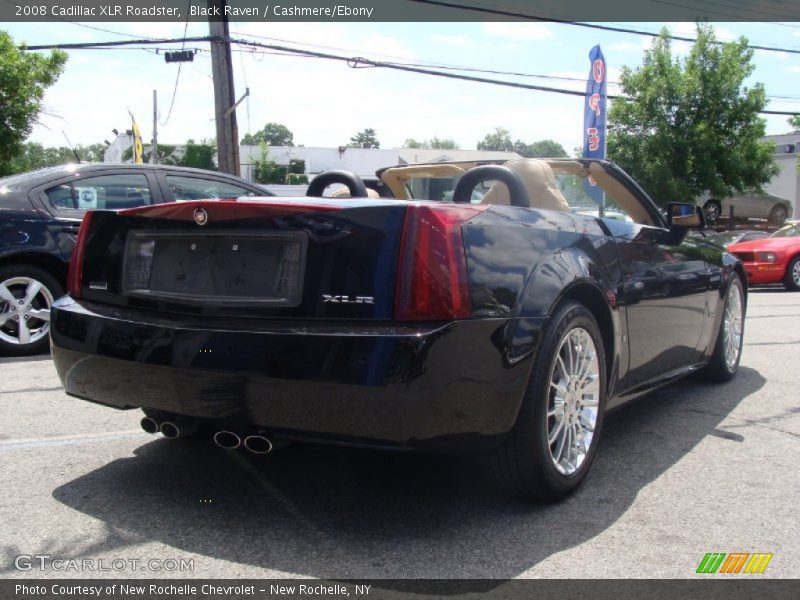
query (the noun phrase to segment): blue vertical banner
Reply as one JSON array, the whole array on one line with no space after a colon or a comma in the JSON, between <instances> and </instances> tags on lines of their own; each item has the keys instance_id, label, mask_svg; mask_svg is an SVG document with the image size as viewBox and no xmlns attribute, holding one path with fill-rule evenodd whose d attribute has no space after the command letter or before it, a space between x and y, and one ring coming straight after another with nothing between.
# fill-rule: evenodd
<instances>
[{"instance_id":1,"label":"blue vertical banner","mask_svg":"<svg viewBox=\"0 0 800 600\"><path fill-rule=\"evenodd\" d=\"M595 45L590 52L590 70L586 88L584 111L583 152L584 158L604 159L606 154L606 121L607 99L607 74L606 63L600 45ZM603 191L590 177L585 184L587 194L600 206L603 202Z\"/></svg>"}]
</instances>

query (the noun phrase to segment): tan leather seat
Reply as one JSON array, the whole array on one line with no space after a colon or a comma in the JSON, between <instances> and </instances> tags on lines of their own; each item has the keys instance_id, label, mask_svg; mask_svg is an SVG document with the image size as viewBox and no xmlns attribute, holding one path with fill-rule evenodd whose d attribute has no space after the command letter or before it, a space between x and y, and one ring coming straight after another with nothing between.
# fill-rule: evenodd
<instances>
[{"instance_id":1,"label":"tan leather seat","mask_svg":"<svg viewBox=\"0 0 800 600\"><path fill-rule=\"evenodd\" d=\"M351 197L350 191L346 186L337 190L331 194L331 197L336 198L346 198ZM367 188L368 198L378 198L380 197L379 193L371 188Z\"/></svg>"},{"instance_id":2,"label":"tan leather seat","mask_svg":"<svg viewBox=\"0 0 800 600\"><path fill-rule=\"evenodd\" d=\"M568 202L558 188L554 172L547 162L535 159L510 160L503 165L517 173L521 178L527 190L531 208L554 210L569 212L570 210ZM495 182L481 200L481 204L489 204L510 205L510 197L507 187L501 182Z\"/></svg>"}]
</instances>

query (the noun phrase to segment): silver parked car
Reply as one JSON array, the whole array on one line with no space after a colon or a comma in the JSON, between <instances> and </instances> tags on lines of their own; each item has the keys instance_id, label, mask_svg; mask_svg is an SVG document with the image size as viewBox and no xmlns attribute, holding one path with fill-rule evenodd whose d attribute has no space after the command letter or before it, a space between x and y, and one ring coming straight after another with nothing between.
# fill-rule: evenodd
<instances>
[{"instance_id":1,"label":"silver parked car","mask_svg":"<svg viewBox=\"0 0 800 600\"><path fill-rule=\"evenodd\" d=\"M732 196L721 200L713 198L704 199L700 201L708 222L713 222L722 217L728 217L733 206L734 218L749 218L768 219L771 224L782 225L792 214L793 209L790 201L784 198L767 193L754 191L749 193Z\"/></svg>"}]
</instances>

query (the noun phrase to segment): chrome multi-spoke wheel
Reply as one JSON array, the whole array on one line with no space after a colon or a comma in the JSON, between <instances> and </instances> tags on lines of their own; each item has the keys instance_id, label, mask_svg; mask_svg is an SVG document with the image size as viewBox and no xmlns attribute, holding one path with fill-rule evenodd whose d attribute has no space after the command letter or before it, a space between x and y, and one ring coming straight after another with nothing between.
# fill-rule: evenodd
<instances>
[{"instance_id":1,"label":"chrome multi-spoke wheel","mask_svg":"<svg viewBox=\"0 0 800 600\"><path fill-rule=\"evenodd\" d=\"M494 484L511 493L533 499L550 500L562 498L576 490L587 475L596 453L602 430L606 384L606 360L603 334L594 315L585 305L570 299L554 309L541 340L528 385L514 427L502 445L483 459L484 472Z\"/></svg>"},{"instance_id":2,"label":"chrome multi-spoke wheel","mask_svg":"<svg viewBox=\"0 0 800 600\"><path fill-rule=\"evenodd\" d=\"M783 225L786 220L788 213L786 207L780 204L776 204L772 209L768 218L769 222L775 225Z\"/></svg>"},{"instance_id":3,"label":"chrome multi-spoke wheel","mask_svg":"<svg viewBox=\"0 0 800 600\"><path fill-rule=\"evenodd\" d=\"M724 297L721 320L714 348L709 361L701 373L708 379L717 382L725 382L731 380L737 372L741 355L745 323L746 293L740 274L733 272L730 277Z\"/></svg>"},{"instance_id":4,"label":"chrome multi-spoke wheel","mask_svg":"<svg viewBox=\"0 0 800 600\"><path fill-rule=\"evenodd\" d=\"M712 222L716 221L720 216L722 211L721 206L719 202L715 200L710 200L705 203L703 208L707 222Z\"/></svg>"},{"instance_id":5,"label":"chrome multi-spoke wheel","mask_svg":"<svg viewBox=\"0 0 800 600\"><path fill-rule=\"evenodd\" d=\"M564 475L571 475L581 466L590 448L598 417L600 390L600 368L596 347L589 332L579 326L567 331L560 344L550 375L550 390L547 414L548 444L551 458L557 470Z\"/></svg>"},{"instance_id":6,"label":"chrome multi-spoke wheel","mask_svg":"<svg viewBox=\"0 0 800 600\"><path fill-rule=\"evenodd\" d=\"M50 309L54 300L53 295L46 285L36 279L26 276L14 276L0 282L0 339L8 344L19 346L35 344L47 336L49 331Z\"/></svg>"},{"instance_id":7,"label":"chrome multi-spoke wheel","mask_svg":"<svg viewBox=\"0 0 800 600\"><path fill-rule=\"evenodd\" d=\"M791 277L793 282L796 286L800 288L800 260L795 260L791 266Z\"/></svg>"},{"instance_id":8,"label":"chrome multi-spoke wheel","mask_svg":"<svg viewBox=\"0 0 800 600\"><path fill-rule=\"evenodd\" d=\"M724 354L726 365L731 372L736 368L738 361L742 343L744 312L743 307L742 291L738 283L730 285L727 293L723 323L723 342Z\"/></svg>"}]
</instances>

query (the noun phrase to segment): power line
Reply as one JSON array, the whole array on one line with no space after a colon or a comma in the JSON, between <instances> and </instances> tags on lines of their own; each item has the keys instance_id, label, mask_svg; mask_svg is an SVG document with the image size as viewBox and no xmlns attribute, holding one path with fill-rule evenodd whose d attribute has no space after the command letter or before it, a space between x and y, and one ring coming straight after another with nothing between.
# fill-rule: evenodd
<instances>
[{"instance_id":1,"label":"power line","mask_svg":"<svg viewBox=\"0 0 800 600\"><path fill-rule=\"evenodd\" d=\"M316 51L271 44L266 44L249 40L235 39L230 38L224 39L208 36L186 39L190 42L211 41L217 42L224 41L241 46L262 48L310 57L344 62L352 68L385 68L446 78L507 87L576 96L586 96L583 91L530 84L447 72L406 64L377 61L362 57L351 57ZM96 48L108 44L112 46L122 46L136 44L147 44L147 40L104 42L82 44L50 45L30 46L29 50L37 50L68 47L78 49L85 46ZM759 114L781 115L792 116L800 113L800 111L783 111L761 110ZM177 43L183 41L179 39L170 39L154 40L152 44ZM609 99L624 99L621 95L607 95Z\"/></svg>"},{"instance_id":2,"label":"power line","mask_svg":"<svg viewBox=\"0 0 800 600\"><path fill-rule=\"evenodd\" d=\"M745 8L733 6L710 0L704 0L703 5L709 4L722 7L727 9L746 13L743 15L736 15L703 7L704 14L714 14L720 16L738 20L751 15L748 13L759 13L764 15L788 18L796 17L798 15L791 15L784 13L778 13L754 7ZM684 9L694 10L696 8L667 0L650 0L656 3Z\"/></svg>"},{"instance_id":3,"label":"power line","mask_svg":"<svg viewBox=\"0 0 800 600\"><path fill-rule=\"evenodd\" d=\"M145 46L184 43L196 43L212 41L213 38L206 36L195 36L197 37L175 38L120 40L115 40L102 42L65 43L23 46L20 48L32 51L58 49L66 50L75 49L93 49L97 48L106 49L129 46L140 45Z\"/></svg>"},{"instance_id":4,"label":"power line","mask_svg":"<svg viewBox=\"0 0 800 600\"><path fill-rule=\"evenodd\" d=\"M244 40L231 40L231 43L249 46L261 47L325 59L343 61L353 68L365 67L385 68L417 73L441 77L516 88L585 97L585 91L572 90L515 82L443 72L404 64L379 62L361 57L348 57L315 51L298 49ZM793 116L799 112L761 110L759 114L768 114ZM621 95L608 95L608 99L625 99Z\"/></svg>"},{"instance_id":5,"label":"power line","mask_svg":"<svg viewBox=\"0 0 800 600\"><path fill-rule=\"evenodd\" d=\"M552 17L539 16L527 13L522 13L494 8L460 4L441 0L409 0L414 2L456 9L516 18L526 20L555 23L592 29L654 37L660 37L661 34L652 32L617 26L604 25L593 23L574 21ZM785 48L772 46L749 44L750 49L793 54L800 54L800 49ZM666 38L679 41L696 42L696 38L669 34ZM718 45L726 42L716 41Z\"/></svg>"},{"instance_id":6,"label":"power line","mask_svg":"<svg viewBox=\"0 0 800 600\"><path fill-rule=\"evenodd\" d=\"M183 63L179 62L172 96L167 116L164 122L160 122L161 127L166 127L170 119L174 105L177 93ZM190 0L189 4L187 4L186 17L184 26L183 39L181 46L181 52L185 49L186 38L188 29Z\"/></svg>"}]
</instances>

